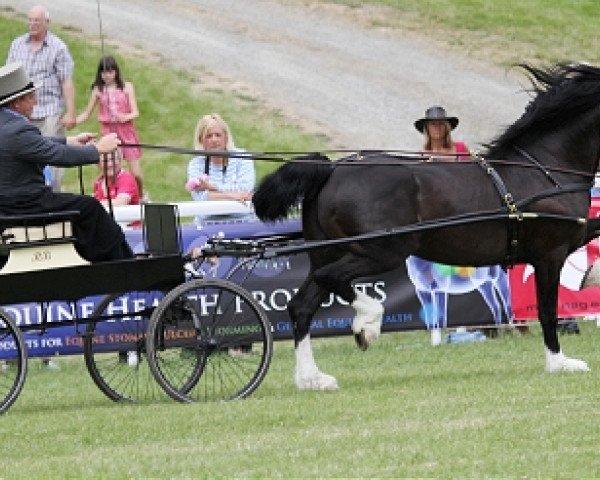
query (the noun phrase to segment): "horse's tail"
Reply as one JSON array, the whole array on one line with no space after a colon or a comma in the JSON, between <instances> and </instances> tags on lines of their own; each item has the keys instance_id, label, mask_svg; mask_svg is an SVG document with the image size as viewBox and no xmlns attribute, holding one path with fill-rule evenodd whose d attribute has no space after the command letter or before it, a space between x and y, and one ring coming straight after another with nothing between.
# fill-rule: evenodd
<instances>
[{"instance_id":1,"label":"horse's tail","mask_svg":"<svg viewBox=\"0 0 600 480\"><path fill-rule=\"evenodd\" d=\"M256 215L263 221L273 221L286 218L289 212L301 199L310 200L316 197L333 170L333 164L326 156L319 154L315 154L308 156L295 158L286 163L277 170L264 178L252 198Z\"/></svg>"}]
</instances>

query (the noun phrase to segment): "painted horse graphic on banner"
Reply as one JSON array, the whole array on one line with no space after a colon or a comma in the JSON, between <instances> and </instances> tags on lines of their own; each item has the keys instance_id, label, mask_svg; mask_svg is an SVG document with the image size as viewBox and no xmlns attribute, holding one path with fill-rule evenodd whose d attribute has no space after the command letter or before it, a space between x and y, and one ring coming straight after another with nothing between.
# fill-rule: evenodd
<instances>
[{"instance_id":1,"label":"painted horse graphic on banner","mask_svg":"<svg viewBox=\"0 0 600 480\"><path fill-rule=\"evenodd\" d=\"M503 319L512 319L512 313L508 283L506 272L498 265L479 267L452 266L428 261L415 256L409 256L406 260L406 264L408 275L415 288L417 297L422 307L420 316L429 329L436 328L445 328L448 324L447 308L449 295L464 294L475 290L479 292L491 313L495 324L501 324Z\"/></svg>"}]
</instances>

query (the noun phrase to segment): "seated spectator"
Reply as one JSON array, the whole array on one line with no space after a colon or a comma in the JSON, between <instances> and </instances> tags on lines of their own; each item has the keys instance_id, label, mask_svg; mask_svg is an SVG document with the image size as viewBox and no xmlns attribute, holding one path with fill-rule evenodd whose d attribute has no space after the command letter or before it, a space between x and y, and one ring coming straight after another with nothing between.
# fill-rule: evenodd
<instances>
[{"instance_id":1,"label":"seated spectator","mask_svg":"<svg viewBox=\"0 0 600 480\"><path fill-rule=\"evenodd\" d=\"M112 200L112 205L136 205L140 203L139 189L135 177L129 172L122 169L123 154L120 147L112 154L103 154L100 156L99 167L100 175L94 180L94 197L102 203L106 208L108 205L108 197Z\"/></svg>"},{"instance_id":2,"label":"seated spectator","mask_svg":"<svg viewBox=\"0 0 600 480\"><path fill-rule=\"evenodd\" d=\"M128 171L122 169L123 155L121 148L118 148L113 154L102 154L98 165L100 174L94 181L94 197L106 208L108 208L108 199L110 199L113 206L132 205L140 205L140 198L138 184L133 174ZM141 223L139 220L128 225L132 227L140 227Z\"/></svg>"},{"instance_id":3,"label":"seated spectator","mask_svg":"<svg viewBox=\"0 0 600 480\"><path fill-rule=\"evenodd\" d=\"M423 153L440 153L443 155L431 157L438 161L448 161L465 160L469 159L470 153L464 142L460 141L453 141L451 133L459 123L458 117L447 116L445 109L440 106L432 106L426 110L425 117L418 119L414 124L416 129L424 135Z\"/></svg>"},{"instance_id":4,"label":"seated spectator","mask_svg":"<svg viewBox=\"0 0 600 480\"><path fill-rule=\"evenodd\" d=\"M191 194L193 199L198 201L209 200L234 200L246 202L251 200L255 182L254 161L234 156L216 155L201 155L193 158L188 164L188 180L185 186ZM194 148L199 150L221 152L242 152L244 151L235 147L229 127L218 114L214 113L200 117L194 136Z\"/></svg>"}]
</instances>

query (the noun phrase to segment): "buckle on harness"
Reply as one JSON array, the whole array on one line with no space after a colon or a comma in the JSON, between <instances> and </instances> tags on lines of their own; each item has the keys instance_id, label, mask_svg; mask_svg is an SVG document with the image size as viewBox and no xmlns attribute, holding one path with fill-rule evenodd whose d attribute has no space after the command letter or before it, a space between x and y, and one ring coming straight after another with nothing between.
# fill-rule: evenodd
<instances>
[{"instance_id":1,"label":"buckle on harness","mask_svg":"<svg viewBox=\"0 0 600 480\"><path fill-rule=\"evenodd\" d=\"M504 200L507 207L510 213L517 213L517 206L510 192L507 192L504 196Z\"/></svg>"}]
</instances>

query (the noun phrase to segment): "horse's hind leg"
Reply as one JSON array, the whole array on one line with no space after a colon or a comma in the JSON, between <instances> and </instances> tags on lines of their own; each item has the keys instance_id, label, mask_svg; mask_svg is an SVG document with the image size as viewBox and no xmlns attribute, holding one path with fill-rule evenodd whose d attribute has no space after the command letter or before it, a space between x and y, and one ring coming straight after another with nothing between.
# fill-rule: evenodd
<instances>
[{"instance_id":1,"label":"horse's hind leg","mask_svg":"<svg viewBox=\"0 0 600 480\"><path fill-rule=\"evenodd\" d=\"M569 371L590 371L587 363L581 360L566 357L561 351L557 334L557 315L558 289L562 264L555 261L550 261L534 265L536 280L536 290L538 306L539 318L543 333L546 350L546 366L545 368L547 372Z\"/></svg>"},{"instance_id":2,"label":"horse's hind leg","mask_svg":"<svg viewBox=\"0 0 600 480\"><path fill-rule=\"evenodd\" d=\"M288 304L288 311L293 325L295 342L296 364L294 378L296 387L301 390L333 390L338 388L335 377L323 373L318 369L313 356L310 337L310 323L314 314L329 293L324 289L315 283L311 273L307 278L296 294Z\"/></svg>"},{"instance_id":3,"label":"horse's hind leg","mask_svg":"<svg viewBox=\"0 0 600 480\"><path fill-rule=\"evenodd\" d=\"M350 252L340 259L316 270L314 273L315 281L325 289L338 295L352 306L356 312L352 325L352 329L355 335L355 339L359 348L366 350L371 343L380 336L384 307L376 300L364 293L353 289L351 282L356 278L382 272L387 269L381 267L378 262L369 257L358 257Z\"/></svg>"}]
</instances>

